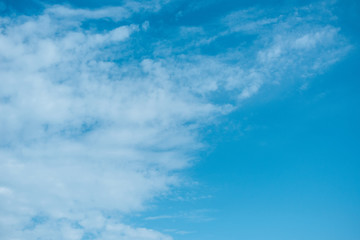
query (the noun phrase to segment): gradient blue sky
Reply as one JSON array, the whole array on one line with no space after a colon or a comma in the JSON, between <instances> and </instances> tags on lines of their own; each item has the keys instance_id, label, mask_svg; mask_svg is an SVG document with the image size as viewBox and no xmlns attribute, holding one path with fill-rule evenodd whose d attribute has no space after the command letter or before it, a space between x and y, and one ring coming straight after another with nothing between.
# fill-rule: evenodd
<instances>
[{"instance_id":1,"label":"gradient blue sky","mask_svg":"<svg viewBox=\"0 0 360 240\"><path fill-rule=\"evenodd\" d=\"M0 0L0 238L6 240L14 239L135 240L219 240L356 240L360 239L360 96L360 49L360 4L356 1L214 1L163 0L129 1L104 0L100 1Z\"/></svg>"}]
</instances>

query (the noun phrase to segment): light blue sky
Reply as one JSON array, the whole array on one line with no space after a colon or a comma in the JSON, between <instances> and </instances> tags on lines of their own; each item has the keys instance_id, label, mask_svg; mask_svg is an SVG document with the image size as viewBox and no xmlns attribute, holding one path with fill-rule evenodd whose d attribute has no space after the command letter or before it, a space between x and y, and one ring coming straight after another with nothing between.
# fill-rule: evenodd
<instances>
[{"instance_id":1,"label":"light blue sky","mask_svg":"<svg viewBox=\"0 0 360 240\"><path fill-rule=\"evenodd\" d=\"M360 145L359 76L360 4L355 1L195 1L179 0L115 1L50 1L0 0L0 238L6 240L14 239L135 240L210 240L214 239L239 240L358 240L360 236Z\"/></svg>"}]
</instances>

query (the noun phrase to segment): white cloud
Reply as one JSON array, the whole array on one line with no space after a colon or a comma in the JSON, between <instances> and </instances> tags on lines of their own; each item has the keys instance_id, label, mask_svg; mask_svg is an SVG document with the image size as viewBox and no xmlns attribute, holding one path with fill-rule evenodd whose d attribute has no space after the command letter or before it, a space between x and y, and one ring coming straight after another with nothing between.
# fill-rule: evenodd
<instances>
[{"instance_id":1,"label":"white cloud","mask_svg":"<svg viewBox=\"0 0 360 240\"><path fill-rule=\"evenodd\" d=\"M101 9L96 10L80 9L75 9L59 5L55 6L52 6L46 9L45 13L54 17L68 18L75 18L79 20L82 19L95 19L110 18L114 20L115 21L119 21L129 17L131 14L130 10L125 7L108 7Z\"/></svg>"},{"instance_id":2,"label":"white cloud","mask_svg":"<svg viewBox=\"0 0 360 240\"><path fill-rule=\"evenodd\" d=\"M238 49L216 55L174 54L173 50L180 47L171 45L171 41L161 42L154 52L160 53L157 58L143 57L130 59L132 43L145 36L151 23L123 25L106 31L99 31L83 28L81 22L91 19L110 18L115 22L137 11L157 11L165 1L147 1L142 5L138 2L128 2L122 7L114 7L97 10L74 9L61 6L48 7L41 16L22 16L0 19L0 227L1 239L64 239L80 239L89 234L95 239L109 240L114 239L172 239L154 230L130 227L122 222L121 216L145 209L148 201L181 183L181 177L176 172L191 165L194 151L203 147L198 132L202 127L212 123L216 118L233 110L237 102L250 97L257 93L262 85L284 77L290 72L296 75L301 71L316 73L337 60L346 52L345 43L339 44L342 39L336 26L318 24L310 29L307 23L299 26L293 34L286 33L287 27L294 25L291 17L278 23L260 34L258 41L251 47L251 54L243 53ZM178 30L184 34L199 32L206 35L204 28L196 27ZM213 93L225 93L228 97L221 103L212 100ZM265 24L265 20L257 19L257 23Z\"/></svg>"},{"instance_id":3,"label":"white cloud","mask_svg":"<svg viewBox=\"0 0 360 240\"><path fill-rule=\"evenodd\" d=\"M270 26L277 23L281 20L282 16L276 16L268 17L270 14L266 11L253 8L248 9L236 11L228 15L222 20L229 28L229 32L243 32L255 34L260 31L264 31L266 27Z\"/></svg>"},{"instance_id":4,"label":"white cloud","mask_svg":"<svg viewBox=\"0 0 360 240\"><path fill-rule=\"evenodd\" d=\"M110 19L116 22L123 20L132 16L132 14L146 11L147 12L151 11L155 12L160 10L163 5L167 4L171 0L147 0L143 1L131 0L123 1L123 6L112 6L106 7L99 9L76 9L69 7L61 5L48 5L44 12L46 14L56 19L56 18L80 21L88 19Z\"/></svg>"},{"instance_id":5,"label":"white cloud","mask_svg":"<svg viewBox=\"0 0 360 240\"><path fill-rule=\"evenodd\" d=\"M124 213L144 209L144 202L165 191L171 186L178 184L178 178L171 171L184 168L192 159L190 152L201 147L192 126L206 120L206 116L221 113L221 108L196 98L184 89L177 89L161 65L150 60L145 60L140 63L119 65L112 62L111 57L122 53L116 50L116 44L124 45L134 31L140 31L136 25L122 26L104 33L92 32L73 26L65 15L62 21L55 19L45 11L45 15L4 20L0 37L1 47L1 100L0 117L1 129L0 174L3 185L1 189L1 229L2 239L35 239L52 237L60 239L80 239L88 232L97 232L99 239L114 239L119 236L123 239L170 239L161 234L151 230L133 228L108 220L92 223L86 222L87 213L93 211L98 212L115 210ZM31 220L39 214L46 215L46 221L38 223ZM115 50L113 54L105 51L109 47ZM186 121L194 123L185 126Z\"/></svg>"}]
</instances>

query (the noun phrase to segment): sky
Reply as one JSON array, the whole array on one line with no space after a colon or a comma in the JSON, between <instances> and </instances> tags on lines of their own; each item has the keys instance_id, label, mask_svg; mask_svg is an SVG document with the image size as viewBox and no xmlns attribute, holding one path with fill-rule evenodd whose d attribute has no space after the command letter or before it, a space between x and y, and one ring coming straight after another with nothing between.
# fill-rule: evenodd
<instances>
[{"instance_id":1,"label":"sky","mask_svg":"<svg viewBox=\"0 0 360 240\"><path fill-rule=\"evenodd\" d=\"M308 1L286 0L281 1L149 0L58 1L52 0L0 0L0 240L208 240L360 240L360 116L359 77L360 3L354 0L336 1Z\"/></svg>"}]
</instances>

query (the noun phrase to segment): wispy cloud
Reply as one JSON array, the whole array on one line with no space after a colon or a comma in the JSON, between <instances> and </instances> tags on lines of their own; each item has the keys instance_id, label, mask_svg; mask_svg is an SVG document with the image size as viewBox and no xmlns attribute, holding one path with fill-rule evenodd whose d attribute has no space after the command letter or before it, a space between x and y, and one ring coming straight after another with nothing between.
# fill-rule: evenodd
<instances>
[{"instance_id":1,"label":"wispy cloud","mask_svg":"<svg viewBox=\"0 0 360 240\"><path fill-rule=\"evenodd\" d=\"M206 216L205 212L206 213L211 211L206 209L200 209L202 210L197 210L192 212L188 212L182 213L175 215L163 215L146 217L145 220L151 221L169 219L186 219L193 222L206 222L214 220L214 218L212 217Z\"/></svg>"},{"instance_id":2,"label":"wispy cloud","mask_svg":"<svg viewBox=\"0 0 360 240\"><path fill-rule=\"evenodd\" d=\"M206 29L199 26L191 28L178 27L179 36L198 34L199 40L212 36L215 43L220 37L243 31L255 31L258 36L246 50L236 45L232 51L225 49L218 54L192 53L186 50L194 46L191 39L180 44L174 38L166 41L158 40L150 43L153 53L145 56L132 56L136 43L147 40L152 27L149 22L120 25L108 30L87 29L81 24L86 21L107 18L116 22L124 18L129 18L135 11L158 11L164 1L148 1L142 5L138 2L128 2L123 6L97 10L77 9L61 6L49 6L41 15L4 17L0 19L0 184L0 230L2 239L46 239L48 235L55 239L119 239L170 239L170 237L148 229L129 227L122 222L121 215L145 209L147 201L181 183L181 177L176 172L192 165L194 152L204 147L198 132L202 127L213 123L216 118L232 111L245 99L255 95L263 85L284 82L289 74L300 77L318 73L341 58L348 51L348 46L339 28L321 20L306 20L313 12L304 12L300 17L292 11L281 17L268 19L261 16L249 20L247 27L240 27L243 12L232 13L219 23L226 32L207 33ZM222 101L216 101L215 94L227 93Z\"/></svg>"},{"instance_id":3,"label":"wispy cloud","mask_svg":"<svg viewBox=\"0 0 360 240\"><path fill-rule=\"evenodd\" d=\"M143 1L129 0L123 1L123 6L118 6L106 7L99 9L75 9L69 6L57 5L44 5L48 7L44 11L45 14L49 15L53 18L58 18L70 20L80 21L90 19L110 19L116 22L126 19L130 17L135 13L146 12L155 12L160 10L163 5L167 4L171 0L147 0Z\"/></svg>"}]
</instances>

